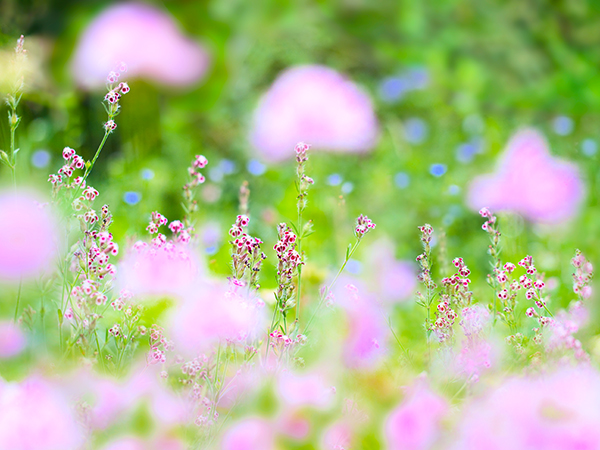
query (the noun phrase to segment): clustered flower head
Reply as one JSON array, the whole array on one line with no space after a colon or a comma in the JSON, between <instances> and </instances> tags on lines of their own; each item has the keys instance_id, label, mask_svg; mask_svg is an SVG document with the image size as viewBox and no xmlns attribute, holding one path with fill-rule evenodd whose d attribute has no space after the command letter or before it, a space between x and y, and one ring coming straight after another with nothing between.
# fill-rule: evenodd
<instances>
[{"instance_id":1,"label":"clustered flower head","mask_svg":"<svg viewBox=\"0 0 600 450\"><path fill-rule=\"evenodd\" d=\"M242 286L246 285L243 279L246 273L248 273L248 283L253 287L257 289L260 287L257 283L263 260L266 259L266 255L261 251L262 240L258 238L250 236L246 231L248 225L250 220L246 215L238 215L235 222L230 229L229 234L234 239L230 242L232 246L232 259L234 279L232 281L235 285Z\"/></svg>"},{"instance_id":2,"label":"clustered flower head","mask_svg":"<svg viewBox=\"0 0 600 450\"><path fill-rule=\"evenodd\" d=\"M577 250L575 255L571 262L576 271L573 275L573 291L580 296L581 299L587 299L591 297L592 289L589 284L593 275L593 265L588 261L580 250Z\"/></svg>"},{"instance_id":3,"label":"clustered flower head","mask_svg":"<svg viewBox=\"0 0 600 450\"><path fill-rule=\"evenodd\" d=\"M300 216L306 207L307 203L308 189L310 185L314 184L314 180L305 174L306 167L306 163L308 160L308 155L307 153L310 148L310 145L302 142L299 142L295 147L297 166L297 172L298 182L297 189L298 189L297 204L298 212Z\"/></svg>"},{"instance_id":4,"label":"clustered flower head","mask_svg":"<svg viewBox=\"0 0 600 450\"><path fill-rule=\"evenodd\" d=\"M71 177L73 176L75 170L83 169L85 166L85 160L77 154L75 150L69 147L65 147L62 152L63 159L65 160L65 164L58 170L57 174L50 174L48 180L53 186L53 191L55 195L62 187L69 189L77 188L80 189L85 189L85 182L82 176L77 177L71 181Z\"/></svg>"},{"instance_id":5,"label":"clustered flower head","mask_svg":"<svg viewBox=\"0 0 600 450\"><path fill-rule=\"evenodd\" d=\"M375 223L365 215L360 214L356 220L355 235L358 240L362 239L365 235L376 227Z\"/></svg>"},{"instance_id":6,"label":"clustered flower head","mask_svg":"<svg viewBox=\"0 0 600 450\"><path fill-rule=\"evenodd\" d=\"M163 329L155 324L148 330L150 349L147 355L147 362L151 365L162 363L162 364L166 363L166 352L173 350L174 346L173 342L165 338Z\"/></svg>"},{"instance_id":7,"label":"clustered flower head","mask_svg":"<svg viewBox=\"0 0 600 450\"><path fill-rule=\"evenodd\" d=\"M127 71L127 66L123 63L121 63L116 70L110 71L107 77L107 87L108 91L104 98L104 102L103 104L108 115L108 120L104 124L105 132L110 133L116 129L117 125L114 119L120 112L120 108L119 101L123 95L127 94L130 90L129 85L125 82L118 82L121 75Z\"/></svg>"}]
</instances>

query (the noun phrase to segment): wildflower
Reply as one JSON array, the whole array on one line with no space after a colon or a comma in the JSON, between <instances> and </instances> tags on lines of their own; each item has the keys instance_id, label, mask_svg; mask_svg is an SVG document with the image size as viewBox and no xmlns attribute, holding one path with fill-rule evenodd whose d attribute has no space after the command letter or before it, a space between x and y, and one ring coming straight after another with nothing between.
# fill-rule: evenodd
<instances>
[{"instance_id":1,"label":"wildflower","mask_svg":"<svg viewBox=\"0 0 600 450\"><path fill-rule=\"evenodd\" d=\"M374 147L378 137L378 125L371 101L356 85L337 72L327 67L314 65L294 67L282 73L263 97L255 111L250 139L254 148L268 160L279 161L292 157L289 151L298 142L304 139L318 149L346 152L365 152Z\"/></svg>"},{"instance_id":2,"label":"wildflower","mask_svg":"<svg viewBox=\"0 0 600 450\"><path fill-rule=\"evenodd\" d=\"M547 143L542 134L534 130L526 129L517 132L509 142L496 173L479 177L472 182L469 191L469 203L474 209L486 203L495 210L507 210L517 212L532 222L553 223L565 221L575 215L583 198L584 192L583 182L576 168L570 164L559 160L550 155Z\"/></svg>"},{"instance_id":3,"label":"wildflower","mask_svg":"<svg viewBox=\"0 0 600 450\"><path fill-rule=\"evenodd\" d=\"M203 77L208 68L208 53L201 45L184 36L173 18L162 10L147 4L132 2L126 2L109 6L93 19L79 38L71 64L74 76L79 85L89 88L101 86L105 83L107 71L114 68L114 72L108 81L112 83L118 82L118 76L126 72L133 78L145 78L167 85L182 86L195 84ZM122 62L114 67L115 61L127 61L127 66Z\"/></svg>"},{"instance_id":4,"label":"wildflower","mask_svg":"<svg viewBox=\"0 0 600 450\"><path fill-rule=\"evenodd\" d=\"M376 227L376 224L371 221L368 217L361 214L357 219L355 230L355 235L359 240L370 231Z\"/></svg>"}]
</instances>

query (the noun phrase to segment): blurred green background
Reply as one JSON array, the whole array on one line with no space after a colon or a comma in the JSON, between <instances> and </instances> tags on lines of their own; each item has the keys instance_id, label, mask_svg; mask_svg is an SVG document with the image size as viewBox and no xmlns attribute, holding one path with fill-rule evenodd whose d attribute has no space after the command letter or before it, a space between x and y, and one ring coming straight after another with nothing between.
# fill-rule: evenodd
<instances>
[{"instance_id":1,"label":"blurred green background","mask_svg":"<svg viewBox=\"0 0 600 450\"><path fill-rule=\"evenodd\" d=\"M272 263L277 222L295 220L294 162L267 166L265 174L252 175L247 164L257 158L248 141L249 124L259 98L284 68L299 64L323 64L340 71L363 87L372 96L381 129L380 141L371 153L363 155L312 153L307 173L315 179L305 217L314 220L316 232L304 244L310 267L334 269L341 262L347 243L352 240L353 219L362 212L377 222L377 235L393 238L397 258L413 260L421 250L416 227L427 221L447 234L447 257L464 256L476 281L483 282L488 269L486 250L488 237L481 229L481 217L466 207L464 199L469 181L479 174L491 172L510 135L523 126L535 126L549 138L552 154L578 164L588 192L579 216L567 224L553 227L530 225L517 216L503 215L504 259L516 262L527 254L533 254L540 269L564 282L560 296L564 305L570 300L570 257L578 247L594 262L599 256L600 209L598 205L599 162L594 145L581 146L585 140L599 141L600 95L600 3L593 1L486 1L476 0L423 2L417 0L263 1L179 1L148 2L171 13L188 36L202 43L211 54L212 64L204 81L186 90L172 90L141 80L131 81L132 92L123 98L118 130L110 138L89 180L114 211L116 239L123 243L125 235L143 235L150 212L157 209L171 220L182 217L181 188L187 178L186 169L195 154L204 154L209 160L207 183L200 188L200 210L195 221L200 234L208 224L221 233L220 244L207 243L210 265L218 273L228 273L227 231L237 212L237 192L243 180L250 182L251 233L262 238ZM0 44L12 47L20 33L41 43L39 87L27 93L20 107L24 117L18 136L21 149L19 177L48 191L47 174L60 168L60 150L68 145L90 159L102 137L105 114L101 104L103 92L85 92L74 87L68 64L81 32L111 1L3 0L0 4ZM412 73L425 77L425 87L397 95L397 79ZM48 167L38 169L29 164L34 151L46 149L53 155ZM262 284L267 288L275 286L273 264L266 264ZM320 284L327 273L308 269L313 284ZM7 122L0 121L1 143L6 146L9 138ZM431 165L442 164L447 170L440 176L431 175ZM125 202L127 192L139 193L139 203ZM475 288L478 296L490 295L484 282ZM359 250L358 260L368 251L368 244ZM9 173L2 168L1 178L6 183Z\"/></svg>"}]
</instances>

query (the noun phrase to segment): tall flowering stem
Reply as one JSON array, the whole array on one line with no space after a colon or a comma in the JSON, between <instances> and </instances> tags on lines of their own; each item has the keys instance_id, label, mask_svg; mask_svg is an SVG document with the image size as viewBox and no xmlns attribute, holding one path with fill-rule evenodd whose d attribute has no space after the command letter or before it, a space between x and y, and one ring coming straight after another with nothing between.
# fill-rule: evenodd
<instances>
[{"instance_id":1,"label":"tall flowering stem","mask_svg":"<svg viewBox=\"0 0 600 450\"><path fill-rule=\"evenodd\" d=\"M430 224L426 224L418 228L421 233L421 239L423 246L424 252L415 258L422 269L418 277L425 289L425 293L417 292L417 303L426 309L426 319L425 324L426 336L428 344L432 327L431 320L431 307L435 294L434 292L437 286L433 280L431 273L432 266L431 253L431 243L434 230Z\"/></svg>"},{"instance_id":2,"label":"tall flowering stem","mask_svg":"<svg viewBox=\"0 0 600 450\"><path fill-rule=\"evenodd\" d=\"M327 286L321 289L319 301L315 310L309 321L308 321L304 330L304 336L308 333L309 328L324 302L331 300L332 291L338 279L360 244L365 235L375 228L376 224L366 216L361 214L357 219L354 232L356 240L354 244L350 244L347 249L344 261L331 283Z\"/></svg>"},{"instance_id":3,"label":"tall flowering stem","mask_svg":"<svg viewBox=\"0 0 600 450\"><path fill-rule=\"evenodd\" d=\"M498 280L498 276L502 270L502 263L500 257L501 250L500 245L500 238L501 234L498 225L497 217L493 215L489 208L485 207L478 212L485 219L487 219L482 226L482 229L487 232L490 239L490 244L488 248L488 252L492 259L491 263L492 272L487 277L489 285L494 289L495 293L493 305L493 323L495 324L497 317L497 298L501 298L499 295L503 288Z\"/></svg>"},{"instance_id":4,"label":"tall flowering stem","mask_svg":"<svg viewBox=\"0 0 600 450\"><path fill-rule=\"evenodd\" d=\"M258 238L250 236L247 232L247 227L250 220L247 215L238 215L229 232L232 239L230 243L232 247L231 253L232 261L232 278L229 280L236 286L241 287L248 286L248 289L258 290L261 286L257 283L262 264L266 256L261 250L261 245L264 242Z\"/></svg>"},{"instance_id":5,"label":"tall flowering stem","mask_svg":"<svg viewBox=\"0 0 600 450\"><path fill-rule=\"evenodd\" d=\"M11 169L14 187L16 187L16 163L17 165L16 155L19 150L16 146L16 142L15 138L16 132L21 120L17 113L17 108L20 102L23 93L24 83L24 68L26 57L26 51L24 48L24 37L22 34L17 42L14 59L12 63L12 74L13 84L11 92L7 95L6 102L9 108L8 119L10 130L10 153L8 154L4 151L0 150L0 160L4 163Z\"/></svg>"},{"instance_id":6,"label":"tall flowering stem","mask_svg":"<svg viewBox=\"0 0 600 450\"><path fill-rule=\"evenodd\" d=\"M312 232L312 222L310 221L303 225L303 213L307 203L308 189L315 181L305 174L305 167L308 160L307 152L311 145L300 142L295 146L297 166L297 188L298 192L297 201L297 209L298 217L296 230L298 235L297 246L299 255L302 259L302 240ZM301 296L302 264L298 265L298 284L295 317L296 325L299 321L299 308Z\"/></svg>"},{"instance_id":7,"label":"tall flowering stem","mask_svg":"<svg viewBox=\"0 0 600 450\"><path fill-rule=\"evenodd\" d=\"M195 198L195 190L194 188L205 182L205 176L199 171L205 168L208 163L207 158L202 155L196 155L190 166L188 169L189 180L183 187L183 193L184 201L182 205L185 213L183 220L185 227L189 229L193 229L193 225L191 217L193 213L197 211L198 207Z\"/></svg>"},{"instance_id":8,"label":"tall flowering stem","mask_svg":"<svg viewBox=\"0 0 600 450\"><path fill-rule=\"evenodd\" d=\"M110 72L107 78L107 88L108 92L105 96L102 104L108 116L107 120L103 125L105 133L101 142L92 160L85 163L85 171L82 178L84 183L92 170L104 146L109 135L116 129L117 125L114 119L120 112L120 108L119 101L121 97L129 92L130 88L126 82L118 82L120 76L127 71L126 65L121 63L117 69Z\"/></svg>"}]
</instances>

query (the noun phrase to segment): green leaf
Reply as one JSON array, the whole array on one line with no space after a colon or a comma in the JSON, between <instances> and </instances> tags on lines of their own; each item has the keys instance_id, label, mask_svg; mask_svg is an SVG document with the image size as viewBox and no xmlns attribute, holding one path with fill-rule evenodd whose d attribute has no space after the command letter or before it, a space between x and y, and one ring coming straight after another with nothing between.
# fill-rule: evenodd
<instances>
[{"instance_id":1,"label":"green leaf","mask_svg":"<svg viewBox=\"0 0 600 450\"><path fill-rule=\"evenodd\" d=\"M60 308L57 310L59 325L63 326L62 325L63 321L63 314Z\"/></svg>"}]
</instances>

